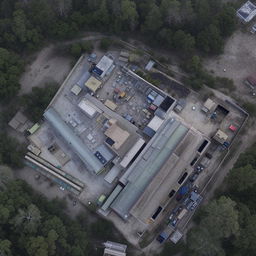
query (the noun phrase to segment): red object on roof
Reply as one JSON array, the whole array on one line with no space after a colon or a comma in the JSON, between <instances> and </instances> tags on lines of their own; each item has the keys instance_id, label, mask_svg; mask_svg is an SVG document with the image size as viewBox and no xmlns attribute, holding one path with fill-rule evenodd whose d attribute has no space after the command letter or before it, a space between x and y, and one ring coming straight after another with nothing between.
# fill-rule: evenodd
<instances>
[{"instance_id":1,"label":"red object on roof","mask_svg":"<svg viewBox=\"0 0 256 256\"><path fill-rule=\"evenodd\" d=\"M119 94L120 92L121 91L117 88L115 88L114 91L115 94Z\"/></svg>"},{"instance_id":2,"label":"red object on roof","mask_svg":"<svg viewBox=\"0 0 256 256\"><path fill-rule=\"evenodd\" d=\"M234 132L238 129L233 125L230 125L229 128L229 129Z\"/></svg>"},{"instance_id":3,"label":"red object on roof","mask_svg":"<svg viewBox=\"0 0 256 256\"><path fill-rule=\"evenodd\" d=\"M152 103L149 107L150 110L155 111L157 108L158 107L153 104Z\"/></svg>"}]
</instances>

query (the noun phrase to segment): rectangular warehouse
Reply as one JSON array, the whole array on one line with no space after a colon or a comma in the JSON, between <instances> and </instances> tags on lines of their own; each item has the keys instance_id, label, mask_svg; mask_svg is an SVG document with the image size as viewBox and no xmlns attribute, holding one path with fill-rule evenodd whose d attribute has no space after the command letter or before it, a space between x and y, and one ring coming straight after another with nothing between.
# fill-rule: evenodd
<instances>
[{"instance_id":1,"label":"rectangular warehouse","mask_svg":"<svg viewBox=\"0 0 256 256\"><path fill-rule=\"evenodd\" d=\"M135 161L127 171L130 174L127 178L127 184L123 190L118 196L111 206L111 207L118 215L124 219L127 219L130 214L130 211L134 205L143 193L143 192L155 176L184 137L187 133L189 129L180 122L173 119L168 119L161 127L157 133L153 138L148 144L142 152L140 157Z\"/></svg>"},{"instance_id":2,"label":"rectangular warehouse","mask_svg":"<svg viewBox=\"0 0 256 256\"><path fill-rule=\"evenodd\" d=\"M98 173L102 170L103 166L103 165L96 157L81 140L80 138L76 136L72 129L63 121L59 115L53 108L49 108L44 114L45 118L56 131L58 133L62 136L68 145L70 146L83 162L89 170L97 174Z\"/></svg>"}]
</instances>

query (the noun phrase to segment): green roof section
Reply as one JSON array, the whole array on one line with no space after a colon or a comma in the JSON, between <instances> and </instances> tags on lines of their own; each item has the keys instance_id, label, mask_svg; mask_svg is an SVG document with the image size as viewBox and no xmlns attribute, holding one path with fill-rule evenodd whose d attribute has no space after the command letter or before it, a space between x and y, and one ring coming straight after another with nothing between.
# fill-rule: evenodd
<instances>
[{"instance_id":1,"label":"green roof section","mask_svg":"<svg viewBox=\"0 0 256 256\"><path fill-rule=\"evenodd\" d=\"M112 203L122 190L123 188L122 186L118 184L108 198L102 206L101 209L105 211L109 208Z\"/></svg>"},{"instance_id":2,"label":"green roof section","mask_svg":"<svg viewBox=\"0 0 256 256\"><path fill-rule=\"evenodd\" d=\"M37 123L35 123L31 128L27 130L31 135L35 133L40 127L41 126Z\"/></svg>"},{"instance_id":3,"label":"green roof section","mask_svg":"<svg viewBox=\"0 0 256 256\"><path fill-rule=\"evenodd\" d=\"M166 122L152 139L142 153L140 158L135 165L131 166L133 169L128 178L128 183L122 191L118 196L111 206L114 211L124 219L127 219L130 210L140 197L145 189L155 176L173 152L177 146L187 133L189 129L178 121L174 119L170 119L166 121Z\"/></svg>"}]
</instances>

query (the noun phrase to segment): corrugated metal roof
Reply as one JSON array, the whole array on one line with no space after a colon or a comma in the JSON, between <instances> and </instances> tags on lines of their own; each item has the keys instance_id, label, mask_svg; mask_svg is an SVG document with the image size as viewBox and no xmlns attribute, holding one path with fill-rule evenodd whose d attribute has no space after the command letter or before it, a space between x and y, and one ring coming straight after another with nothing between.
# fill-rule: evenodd
<instances>
[{"instance_id":1,"label":"corrugated metal roof","mask_svg":"<svg viewBox=\"0 0 256 256\"><path fill-rule=\"evenodd\" d=\"M166 123L161 129L154 137L150 147L146 148L145 153L153 147L154 149L150 157L146 161L143 157L138 161L136 165L131 166L133 169L128 178L129 183L126 186L113 203L111 208L123 218L125 219L129 216L129 211L139 198L144 190L154 177L161 168L165 162L170 156L188 131L188 128L176 120L170 119Z\"/></svg>"},{"instance_id":2,"label":"corrugated metal roof","mask_svg":"<svg viewBox=\"0 0 256 256\"><path fill-rule=\"evenodd\" d=\"M123 188L122 186L118 184L110 195L102 206L101 209L105 211L106 211L112 203L122 190Z\"/></svg>"},{"instance_id":3,"label":"corrugated metal roof","mask_svg":"<svg viewBox=\"0 0 256 256\"><path fill-rule=\"evenodd\" d=\"M74 151L84 163L90 171L92 171L96 173L100 172L103 166L94 155L80 139L80 138L76 136L70 127L63 121L59 115L53 108L49 108L44 114L44 116L46 119L51 125L65 140L68 144Z\"/></svg>"}]
</instances>

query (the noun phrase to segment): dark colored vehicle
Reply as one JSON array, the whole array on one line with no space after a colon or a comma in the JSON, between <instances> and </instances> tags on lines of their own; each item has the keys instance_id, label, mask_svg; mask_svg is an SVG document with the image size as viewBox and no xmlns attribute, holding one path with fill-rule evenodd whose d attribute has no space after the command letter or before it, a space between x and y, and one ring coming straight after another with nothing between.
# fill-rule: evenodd
<instances>
[{"instance_id":1,"label":"dark colored vehicle","mask_svg":"<svg viewBox=\"0 0 256 256\"><path fill-rule=\"evenodd\" d=\"M161 234L157 236L156 240L160 243L162 243L169 238L169 237L174 230L172 226L171 225L167 225L165 229L160 233Z\"/></svg>"},{"instance_id":2,"label":"dark colored vehicle","mask_svg":"<svg viewBox=\"0 0 256 256\"><path fill-rule=\"evenodd\" d=\"M189 177L189 179L192 183L193 182L198 178L199 174L197 173L195 173Z\"/></svg>"}]
</instances>

